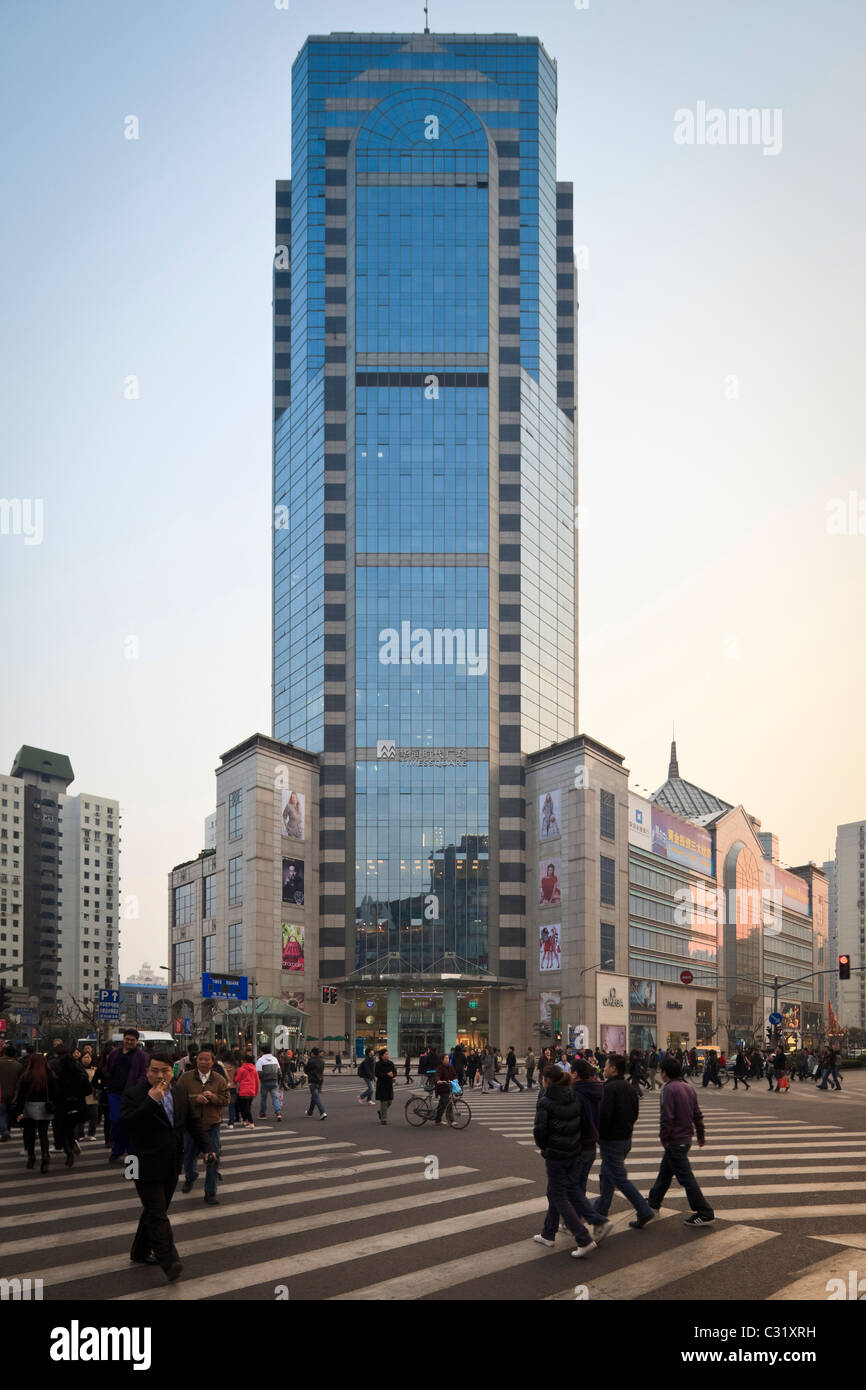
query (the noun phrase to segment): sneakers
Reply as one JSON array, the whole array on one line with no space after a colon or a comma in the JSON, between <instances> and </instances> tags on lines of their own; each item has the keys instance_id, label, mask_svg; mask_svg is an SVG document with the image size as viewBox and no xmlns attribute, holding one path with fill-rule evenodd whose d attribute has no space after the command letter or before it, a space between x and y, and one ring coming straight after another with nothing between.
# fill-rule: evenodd
<instances>
[{"instance_id":1,"label":"sneakers","mask_svg":"<svg viewBox=\"0 0 866 1390\"><path fill-rule=\"evenodd\" d=\"M369 1102L365 1102L364 1097L362 1096L358 1098L358 1103L361 1104L365 1104L365 1103L369 1104Z\"/></svg>"},{"instance_id":2,"label":"sneakers","mask_svg":"<svg viewBox=\"0 0 866 1390\"><path fill-rule=\"evenodd\" d=\"M657 1214L657 1209L651 1209L650 1215L641 1217L628 1223L631 1229L643 1229Z\"/></svg>"},{"instance_id":3,"label":"sneakers","mask_svg":"<svg viewBox=\"0 0 866 1390\"><path fill-rule=\"evenodd\" d=\"M600 1243L614 1228L614 1223L606 1218L603 1222L593 1227L593 1234L596 1244Z\"/></svg>"},{"instance_id":4,"label":"sneakers","mask_svg":"<svg viewBox=\"0 0 866 1390\"><path fill-rule=\"evenodd\" d=\"M585 1257L597 1249L597 1244L594 1240L584 1246L579 1246L572 1250L571 1254L573 1258L581 1258Z\"/></svg>"},{"instance_id":5,"label":"sneakers","mask_svg":"<svg viewBox=\"0 0 866 1390\"><path fill-rule=\"evenodd\" d=\"M281 1122L283 1117L281 1113L278 1113L275 1118L277 1122Z\"/></svg>"},{"instance_id":6,"label":"sneakers","mask_svg":"<svg viewBox=\"0 0 866 1390\"><path fill-rule=\"evenodd\" d=\"M230 1122L229 1122L227 1126L228 1129L234 1129L234 1123Z\"/></svg>"},{"instance_id":7,"label":"sneakers","mask_svg":"<svg viewBox=\"0 0 866 1390\"><path fill-rule=\"evenodd\" d=\"M328 1117L327 1116L327 1112L323 1112L320 1117L321 1121Z\"/></svg>"},{"instance_id":8,"label":"sneakers","mask_svg":"<svg viewBox=\"0 0 866 1390\"><path fill-rule=\"evenodd\" d=\"M547 1247L553 1248L555 1245L555 1241L547 1238L540 1234L536 1234L533 1238L535 1242Z\"/></svg>"},{"instance_id":9,"label":"sneakers","mask_svg":"<svg viewBox=\"0 0 866 1390\"><path fill-rule=\"evenodd\" d=\"M182 1186L182 1192L187 1193L191 1190L194 1184L197 1180L197 1176L190 1179L189 1177Z\"/></svg>"},{"instance_id":10,"label":"sneakers","mask_svg":"<svg viewBox=\"0 0 866 1390\"><path fill-rule=\"evenodd\" d=\"M694 1213L682 1223L691 1227L702 1227L711 1224L715 1218L703 1218L696 1213Z\"/></svg>"},{"instance_id":11,"label":"sneakers","mask_svg":"<svg viewBox=\"0 0 866 1390\"><path fill-rule=\"evenodd\" d=\"M205 1195L204 1199L204 1203L208 1205L219 1205L220 1201L216 1195Z\"/></svg>"},{"instance_id":12,"label":"sneakers","mask_svg":"<svg viewBox=\"0 0 866 1390\"><path fill-rule=\"evenodd\" d=\"M376 1102L373 1100L369 1100L365 1103L369 1106L375 1106Z\"/></svg>"}]
</instances>

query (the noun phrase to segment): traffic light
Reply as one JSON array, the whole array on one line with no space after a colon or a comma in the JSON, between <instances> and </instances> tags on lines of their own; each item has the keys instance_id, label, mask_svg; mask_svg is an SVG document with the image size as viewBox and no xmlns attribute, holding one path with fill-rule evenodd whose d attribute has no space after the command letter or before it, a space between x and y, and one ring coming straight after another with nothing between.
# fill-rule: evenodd
<instances>
[{"instance_id":1,"label":"traffic light","mask_svg":"<svg viewBox=\"0 0 866 1390\"><path fill-rule=\"evenodd\" d=\"M337 1004L337 990L335 987L331 987L329 991L329 1001L331 1005Z\"/></svg>"},{"instance_id":2,"label":"traffic light","mask_svg":"<svg viewBox=\"0 0 866 1390\"><path fill-rule=\"evenodd\" d=\"M321 989L321 1001L323 1005L327 1005L330 1001L330 988L322 986Z\"/></svg>"},{"instance_id":3,"label":"traffic light","mask_svg":"<svg viewBox=\"0 0 866 1390\"><path fill-rule=\"evenodd\" d=\"M0 1014L7 1008L9 1000L9 991L4 981L0 981Z\"/></svg>"},{"instance_id":4,"label":"traffic light","mask_svg":"<svg viewBox=\"0 0 866 1390\"><path fill-rule=\"evenodd\" d=\"M850 959L850 955L840 955L838 958L839 972L839 980L849 980L851 972Z\"/></svg>"}]
</instances>

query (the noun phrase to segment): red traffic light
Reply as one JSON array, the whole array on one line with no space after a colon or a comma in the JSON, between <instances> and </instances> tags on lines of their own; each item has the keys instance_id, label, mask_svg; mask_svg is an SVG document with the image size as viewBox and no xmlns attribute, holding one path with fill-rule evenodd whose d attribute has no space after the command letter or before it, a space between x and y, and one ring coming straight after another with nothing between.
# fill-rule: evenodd
<instances>
[{"instance_id":1,"label":"red traffic light","mask_svg":"<svg viewBox=\"0 0 866 1390\"><path fill-rule=\"evenodd\" d=\"M838 958L839 972L839 980L850 980L850 956L841 954Z\"/></svg>"}]
</instances>

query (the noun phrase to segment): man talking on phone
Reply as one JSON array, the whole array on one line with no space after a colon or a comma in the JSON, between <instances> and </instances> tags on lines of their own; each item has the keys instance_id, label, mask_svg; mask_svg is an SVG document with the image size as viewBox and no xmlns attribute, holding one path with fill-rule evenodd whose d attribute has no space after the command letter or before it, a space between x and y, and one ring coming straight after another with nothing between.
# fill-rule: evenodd
<instances>
[{"instance_id":1,"label":"man talking on phone","mask_svg":"<svg viewBox=\"0 0 866 1390\"><path fill-rule=\"evenodd\" d=\"M168 1212L182 1166L184 1135L189 1133L198 1151L204 1152L209 1163L216 1162L216 1155L211 1153L199 1117L193 1111L187 1090L173 1082L173 1060L168 1053L154 1053L149 1062L145 1081L125 1092L121 1104L121 1121L129 1138L129 1152L134 1160L132 1175L143 1208L129 1258L136 1263L159 1264L170 1283L181 1276L183 1267L174 1243Z\"/></svg>"}]
</instances>

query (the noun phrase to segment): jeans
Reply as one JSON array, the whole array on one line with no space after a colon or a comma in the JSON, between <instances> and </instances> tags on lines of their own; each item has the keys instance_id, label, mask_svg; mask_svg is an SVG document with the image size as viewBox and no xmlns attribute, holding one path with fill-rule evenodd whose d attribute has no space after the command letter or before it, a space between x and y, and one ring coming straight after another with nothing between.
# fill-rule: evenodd
<instances>
[{"instance_id":1,"label":"jeans","mask_svg":"<svg viewBox=\"0 0 866 1390\"><path fill-rule=\"evenodd\" d=\"M371 1078L366 1078L366 1088L359 1098L361 1101L371 1101L373 1098L373 1086Z\"/></svg>"},{"instance_id":2,"label":"jeans","mask_svg":"<svg viewBox=\"0 0 866 1390\"><path fill-rule=\"evenodd\" d=\"M690 1142L669 1144L665 1148L658 1175L649 1194L650 1205L659 1209L674 1177L685 1190L691 1209L704 1219L709 1221L714 1219L714 1213L703 1194L691 1169L688 1157Z\"/></svg>"},{"instance_id":3,"label":"jeans","mask_svg":"<svg viewBox=\"0 0 866 1390\"><path fill-rule=\"evenodd\" d=\"M121 1094L109 1094L108 1099L109 1112L112 1141L112 1156L122 1156L128 1151L128 1139L120 1123L120 1107L122 1098Z\"/></svg>"},{"instance_id":4,"label":"jeans","mask_svg":"<svg viewBox=\"0 0 866 1390\"><path fill-rule=\"evenodd\" d=\"M524 1088L517 1079L516 1070L512 1069L507 1069L506 1078L503 1090L507 1091L509 1087L509 1083L513 1081L520 1091L522 1092Z\"/></svg>"},{"instance_id":5,"label":"jeans","mask_svg":"<svg viewBox=\"0 0 866 1390\"><path fill-rule=\"evenodd\" d=\"M236 1090L229 1090L228 1117L228 1123L233 1126L236 1120L238 1111L237 1102L237 1094Z\"/></svg>"},{"instance_id":6,"label":"jeans","mask_svg":"<svg viewBox=\"0 0 866 1390\"><path fill-rule=\"evenodd\" d=\"M647 1217L651 1215L651 1209L647 1201L628 1178L625 1166L625 1160L631 1148L631 1138L618 1140L600 1141L601 1166L599 1178L600 1192L594 1206L595 1213L603 1217L607 1217L615 1189L619 1190L634 1207L639 1217Z\"/></svg>"},{"instance_id":7,"label":"jeans","mask_svg":"<svg viewBox=\"0 0 866 1390\"><path fill-rule=\"evenodd\" d=\"M206 1166L205 1196L215 1196L217 1191L220 1147L220 1126L218 1125L203 1131L207 1144L207 1151L217 1154L217 1162ZM197 1175L199 1147L189 1131L184 1131L184 1170L187 1181L193 1182Z\"/></svg>"},{"instance_id":8,"label":"jeans","mask_svg":"<svg viewBox=\"0 0 866 1390\"><path fill-rule=\"evenodd\" d=\"M316 1107L322 1115L326 1113L322 1104L320 1094L320 1087L311 1083L309 1089L309 1107L306 1113L311 1116Z\"/></svg>"},{"instance_id":9,"label":"jeans","mask_svg":"<svg viewBox=\"0 0 866 1390\"><path fill-rule=\"evenodd\" d=\"M135 1185L142 1204L142 1211L131 1251L131 1259L142 1262L149 1253L153 1253L164 1270L169 1269L178 1258L167 1213L177 1182L177 1174L173 1174L162 1181L150 1182L136 1181Z\"/></svg>"},{"instance_id":10,"label":"jeans","mask_svg":"<svg viewBox=\"0 0 866 1390\"><path fill-rule=\"evenodd\" d=\"M559 1227L560 1217L564 1222L580 1247L590 1245L592 1238L572 1205L571 1194L576 1186L576 1170L580 1162L580 1157L569 1160L546 1159L548 1208L541 1234L545 1239L554 1240Z\"/></svg>"},{"instance_id":11,"label":"jeans","mask_svg":"<svg viewBox=\"0 0 866 1390\"><path fill-rule=\"evenodd\" d=\"M606 1219L596 1211L586 1194L587 1181L596 1156L596 1148L594 1147L583 1150L575 1162L569 1181L568 1195L574 1209L588 1224L601 1225Z\"/></svg>"},{"instance_id":12,"label":"jeans","mask_svg":"<svg viewBox=\"0 0 866 1390\"><path fill-rule=\"evenodd\" d=\"M12 1101L8 1101L0 1099L0 1135L5 1135L10 1131L14 1117L12 1110Z\"/></svg>"},{"instance_id":13,"label":"jeans","mask_svg":"<svg viewBox=\"0 0 866 1390\"><path fill-rule=\"evenodd\" d=\"M281 1115L281 1106L278 1093L280 1084L276 1081L262 1081L260 1093L260 1118L265 1118L267 1107L267 1099L269 1094L271 1095L273 1108L275 1115Z\"/></svg>"},{"instance_id":14,"label":"jeans","mask_svg":"<svg viewBox=\"0 0 866 1390\"><path fill-rule=\"evenodd\" d=\"M832 1081L835 1088L841 1089L841 1082L835 1066L825 1068L822 1074L822 1082L818 1089L825 1090L829 1087L827 1085L828 1081Z\"/></svg>"}]
</instances>

